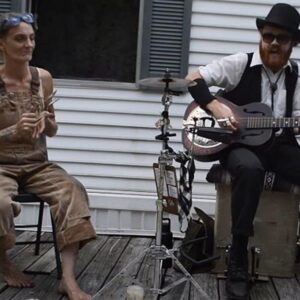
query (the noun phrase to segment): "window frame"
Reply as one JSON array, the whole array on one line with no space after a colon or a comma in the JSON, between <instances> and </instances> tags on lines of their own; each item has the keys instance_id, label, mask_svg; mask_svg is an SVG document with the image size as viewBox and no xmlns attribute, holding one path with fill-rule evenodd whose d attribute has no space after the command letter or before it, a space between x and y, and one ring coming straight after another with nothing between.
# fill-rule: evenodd
<instances>
[{"instance_id":1,"label":"window frame","mask_svg":"<svg viewBox=\"0 0 300 300\"><path fill-rule=\"evenodd\" d=\"M139 12L137 52L136 61L135 83L102 81L75 79L54 79L55 85L59 87L78 87L83 89L90 88L96 88L131 89L136 90L141 89L137 84L140 79L147 77L152 77L148 69L143 65L148 65L149 55L150 55L149 50L150 45L149 42L149 28L152 21L152 10L149 10L152 6L154 2L168 2L168 0L140 0L140 7ZM191 20L192 0L182 0L184 3L184 17L182 37L183 45L180 60L181 68L180 77L184 77L188 69L189 47ZM0 4L5 3L10 6L12 11L21 12L32 11L32 0L0 0ZM145 42L145 34L147 34L148 41Z\"/></svg>"}]
</instances>

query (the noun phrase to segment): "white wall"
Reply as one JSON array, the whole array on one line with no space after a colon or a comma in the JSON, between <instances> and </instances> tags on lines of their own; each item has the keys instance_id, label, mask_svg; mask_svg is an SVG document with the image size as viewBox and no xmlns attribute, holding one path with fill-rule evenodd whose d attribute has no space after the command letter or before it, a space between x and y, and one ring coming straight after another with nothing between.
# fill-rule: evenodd
<instances>
[{"instance_id":1,"label":"white wall","mask_svg":"<svg viewBox=\"0 0 300 300\"><path fill-rule=\"evenodd\" d=\"M132 86L128 89L108 88L82 88L77 86L71 87L57 87L60 100L55 105L59 127L58 135L54 138L48 139L49 158L58 163L81 181L87 189L90 197L93 220L98 232L111 232L152 234L155 227L155 210L156 190L152 166L158 159L162 145L160 141L155 140L155 136L160 134L160 129L154 128L164 107L161 102L162 93L142 92ZM181 131L182 117L187 104L191 101L189 95L173 96L173 102L170 108L170 121L173 128L169 130L177 136L171 139L169 144L176 152L184 150L181 141ZM196 177L196 183L194 187L194 202L213 214L214 198L214 188L208 185L205 180L206 172L199 168ZM175 222L176 216L174 220L174 230L178 230L178 226ZM177 167L179 163L173 163Z\"/></svg>"}]
</instances>

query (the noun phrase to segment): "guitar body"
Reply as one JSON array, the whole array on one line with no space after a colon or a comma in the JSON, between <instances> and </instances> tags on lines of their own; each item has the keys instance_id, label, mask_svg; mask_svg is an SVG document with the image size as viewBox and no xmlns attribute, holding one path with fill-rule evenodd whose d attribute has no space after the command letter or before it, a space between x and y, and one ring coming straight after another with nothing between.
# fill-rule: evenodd
<instances>
[{"instance_id":1,"label":"guitar body","mask_svg":"<svg viewBox=\"0 0 300 300\"><path fill-rule=\"evenodd\" d=\"M183 123L184 127L182 131L182 141L185 148L190 151L195 159L201 161L211 161L218 160L223 151L230 146L241 144L254 147L266 144L273 136L273 128L249 128L248 123L249 119L253 120L268 117L272 117L272 110L266 105L259 102L252 103L242 106L238 106L223 98L217 97L219 101L230 107L235 117L239 123L239 129L231 135L228 143L223 143L209 139L191 132L191 129L196 127L207 128L216 128L220 129L218 122L198 105L195 101L189 104L185 112Z\"/></svg>"}]
</instances>

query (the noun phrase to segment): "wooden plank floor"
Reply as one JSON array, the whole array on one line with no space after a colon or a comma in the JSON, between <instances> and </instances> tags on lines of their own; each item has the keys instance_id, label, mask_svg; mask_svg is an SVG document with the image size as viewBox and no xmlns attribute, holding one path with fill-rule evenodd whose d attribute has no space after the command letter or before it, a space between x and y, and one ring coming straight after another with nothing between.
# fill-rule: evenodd
<instances>
[{"instance_id":1,"label":"wooden plank floor","mask_svg":"<svg viewBox=\"0 0 300 300\"><path fill-rule=\"evenodd\" d=\"M150 290L154 283L153 274L155 260L149 247L154 244L154 239L149 237L103 236L98 236L96 240L89 243L81 250L76 270L76 274L80 285L86 291L94 295L93 299L126 299L126 290L129 285L136 284L143 286L146 292L145 299L158 299ZM10 255L22 270L41 270L51 272L47 274L32 275L35 286L34 288L22 289L8 288L0 278L0 300L27 300L31 299L56 300L68 300L56 293L58 282L56 277L54 253L52 244L42 244L40 256L33 256L33 245L24 246L18 245L11 251ZM256 283L251 291L251 300L300 300L300 273L293 278L287 279L271 278L268 282ZM225 300L224 279L217 279L215 274L202 273L192 275L195 280L205 292L211 300ZM170 289L165 295L161 295L159 299L166 300L191 300L201 299L201 295L190 281L186 281ZM172 268L168 268L164 277L164 288L170 288L170 284L181 278L185 278L182 274L177 272ZM18 240L33 239L33 232L23 232L18 235ZM44 239L49 239L50 234L44 233Z\"/></svg>"}]
</instances>

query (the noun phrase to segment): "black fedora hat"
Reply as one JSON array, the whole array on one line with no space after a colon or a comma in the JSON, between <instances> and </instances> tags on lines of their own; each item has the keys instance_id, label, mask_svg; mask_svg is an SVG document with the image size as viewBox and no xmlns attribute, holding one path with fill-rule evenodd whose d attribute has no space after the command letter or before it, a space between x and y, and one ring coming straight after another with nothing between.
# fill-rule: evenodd
<instances>
[{"instance_id":1,"label":"black fedora hat","mask_svg":"<svg viewBox=\"0 0 300 300\"><path fill-rule=\"evenodd\" d=\"M300 32L299 28L300 20L300 15L298 11L292 6L288 4L284 3L276 3L271 9L269 13L266 18L257 18L256 21L257 28L260 29L266 25L276 26L284 29L292 33L297 40L300 41Z\"/></svg>"}]
</instances>

